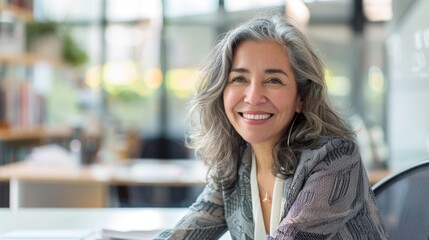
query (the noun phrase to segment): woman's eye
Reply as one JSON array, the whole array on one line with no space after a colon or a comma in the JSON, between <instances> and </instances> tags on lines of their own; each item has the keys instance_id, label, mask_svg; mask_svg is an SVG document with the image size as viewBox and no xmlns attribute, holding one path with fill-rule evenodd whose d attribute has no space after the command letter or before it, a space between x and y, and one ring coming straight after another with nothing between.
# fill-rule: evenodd
<instances>
[{"instance_id":1,"label":"woman's eye","mask_svg":"<svg viewBox=\"0 0 429 240\"><path fill-rule=\"evenodd\" d=\"M246 81L244 77L235 77L233 78L232 78L231 82L236 82L241 83Z\"/></svg>"},{"instance_id":2,"label":"woman's eye","mask_svg":"<svg viewBox=\"0 0 429 240\"><path fill-rule=\"evenodd\" d=\"M270 83L278 83L276 84L280 83L281 85L282 81L280 79L276 78L271 78L270 80L269 78L267 82Z\"/></svg>"}]
</instances>

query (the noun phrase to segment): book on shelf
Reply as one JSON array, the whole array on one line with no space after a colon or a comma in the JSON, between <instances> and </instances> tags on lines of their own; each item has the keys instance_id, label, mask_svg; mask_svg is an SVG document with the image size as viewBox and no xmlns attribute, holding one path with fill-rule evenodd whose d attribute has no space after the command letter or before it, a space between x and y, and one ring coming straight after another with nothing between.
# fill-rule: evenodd
<instances>
[{"instance_id":1,"label":"book on shelf","mask_svg":"<svg viewBox=\"0 0 429 240\"><path fill-rule=\"evenodd\" d=\"M39 71L39 63L32 67L30 72L28 67L19 65L1 64L0 79L0 123L6 123L11 128L30 128L43 125L46 120L46 97L43 89L46 84L44 81L40 81L40 76L34 74ZM49 74L43 74L44 80L49 79Z\"/></svg>"},{"instance_id":2,"label":"book on shelf","mask_svg":"<svg viewBox=\"0 0 429 240\"><path fill-rule=\"evenodd\" d=\"M7 3L7 5L11 6L15 6L13 7L23 10L32 11L33 7L33 1L35 0L4 0L3 2Z\"/></svg>"},{"instance_id":3,"label":"book on shelf","mask_svg":"<svg viewBox=\"0 0 429 240\"><path fill-rule=\"evenodd\" d=\"M7 123L10 128L30 128L43 125L44 121L45 108L44 99L42 96L36 94L33 90L33 86L29 82L21 81L19 82L9 82L0 87L0 108L3 112L0 112L0 120Z\"/></svg>"},{"instance_id":4,"label":"book on shelf","mask_svg":"<svg viewBox=\"0 0 429 240\"><path fill-rule=\"evenodd\" d=\"M29 22L33 20L33 13L32 15L33 7L33 0L1 0L0 3L0 11L11 12L16 15L17 18L25 22Z\"/></svg>"}]
</instances>

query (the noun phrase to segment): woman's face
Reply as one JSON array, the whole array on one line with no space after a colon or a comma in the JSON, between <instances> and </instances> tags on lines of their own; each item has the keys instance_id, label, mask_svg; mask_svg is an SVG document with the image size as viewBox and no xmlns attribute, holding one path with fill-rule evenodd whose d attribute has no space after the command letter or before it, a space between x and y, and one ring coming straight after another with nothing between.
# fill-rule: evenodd
<instances>
[{"instance_id":1,"label":"woman's face","mask_svg":"<svg viewBox=\"0 0 429 240\"><path fill-rule=\"evenodd\" d=\"M291 68L288 57L284 49L280 44L270 41L244 41L237 46L233 59L226 86L223 93L224 107L229 120L237 132L248 142L252 144L268 144L273 147L281 138L293 119L295 112L301 112L301 103L297 91L297 87L294 74Z\"/></svg>"}]
</instances>

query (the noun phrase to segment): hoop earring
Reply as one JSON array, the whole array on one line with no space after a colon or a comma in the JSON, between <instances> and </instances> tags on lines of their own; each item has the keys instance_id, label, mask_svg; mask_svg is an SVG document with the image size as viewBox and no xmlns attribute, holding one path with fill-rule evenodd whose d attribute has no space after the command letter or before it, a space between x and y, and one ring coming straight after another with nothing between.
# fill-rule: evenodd
<instances>
[{"instance_id":1,"label":"hoop earring","mask_svg":"<svg viewBox=\"0 0 429 240\"><path fill-rule=\"evenodd\" d=\"M296 120L299 114L298 112L297 114L295 114L294 118L291 125L289 129L287 140L287 145L289 148L290 144L290 139L292 130Z\"/></svg>"}]
</instances>

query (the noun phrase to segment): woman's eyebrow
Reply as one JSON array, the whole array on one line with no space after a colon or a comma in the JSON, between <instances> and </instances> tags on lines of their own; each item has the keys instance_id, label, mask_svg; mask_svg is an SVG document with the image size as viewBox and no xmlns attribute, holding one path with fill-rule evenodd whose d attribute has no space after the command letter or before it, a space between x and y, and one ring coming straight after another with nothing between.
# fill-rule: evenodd
<instances>
[{"instance_id":1,"label":"woman's eyebrow","mask_svg":"<svg viewBox=\"0 0 429 240\"><path fill-rule=\"evenodd\" d=\"M230 72L246 73L249 73L250 71L248 69L244 68L231 68Z\"/></svg>"},{"instance_id":2,"label":"woman's eyebrow","mask_svg":"<svg viewBox=\"0 0 429 240\"><path fill-rule=\"evenodd\" d=\"M287 76L288 76L288 74L282 70L280 69L267 69L266 68L265 73L269 73L274 74L272 73L276 74L279 73L284 75Z\"/></svg>"},{"instance_id":3,"label":"woman's eyebrow","mask_svg":"<svg viewBox=\"0 0 429 240\"><path fill-rule=\"evenodd\" d=\"M288 74L282 70L280 69L273 68L275 69L273 69L269 68L271 69L266 69L264 72L268 74L282 74L288 77ZM250 73L250 71L248 69L244 68L233 68L229 71L231 72L244 73Z\"/></svg>"}]
</instances>

